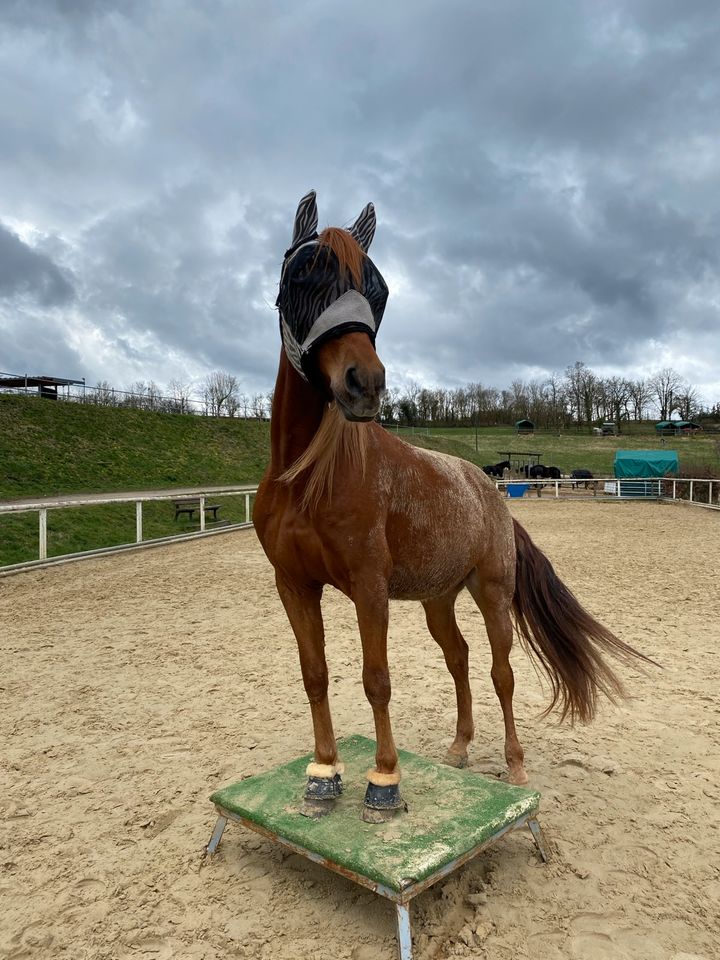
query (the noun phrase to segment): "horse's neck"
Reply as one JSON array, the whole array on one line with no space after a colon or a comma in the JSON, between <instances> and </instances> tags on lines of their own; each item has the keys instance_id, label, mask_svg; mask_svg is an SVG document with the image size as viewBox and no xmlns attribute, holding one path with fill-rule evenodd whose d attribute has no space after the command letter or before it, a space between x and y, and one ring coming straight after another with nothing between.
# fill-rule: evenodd
<instances>
[{"instance_id":1,"label":"horse's neck","mask_svg":"<svg viewBox=\"0 0 720 960\"><path fill-rule=\"evenodd\" d=\"M292 465L308 447L321 422L326 402L320 393L307 382L303 380L290 364L283 349L273 399L271 425L271 474L276 477L280 475Z\"/></svg>"}]
</instances>

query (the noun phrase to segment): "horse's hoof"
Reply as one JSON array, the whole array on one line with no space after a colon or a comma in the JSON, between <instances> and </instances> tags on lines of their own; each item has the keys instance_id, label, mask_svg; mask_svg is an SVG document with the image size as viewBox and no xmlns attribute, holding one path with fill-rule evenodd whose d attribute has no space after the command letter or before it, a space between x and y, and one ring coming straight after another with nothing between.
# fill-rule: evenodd
<instances>
[{"instance_id":1,"label":"horse's hoof","mask_svg":"<svg viewBox=\"0 0 720 960\"><path fill-rule=\"evenodd\" d=\"M529 782L529 778L523 766L514 770L509 770L509 780L512 785L523 786Z\"/></svg>"},{"instance_id":2,"label":"horse's hoof","mask_svg":"<svg viewBox=\"0 0 720 960\"><path fill-rule=\"evenodd\" d=\"M343 786L340 774L335 774L335 777L323 777L309 776L304 797L308 802L319 801L325 802L335 799L341 795L343 791Z\"/></svg>"},{"instance_id":3,"label":"horse's hoof","mask_svg":"<svg viewBox=\"0 0 720 960\"><path fill-rule=\"evenodd\" d=\"M399 808L377 809L363 806L362 819L365 823L376 824L386 823L392 820L397 813Z\"/></svg>"},{"instance_id":4,"label":"horse's hoof","mask_svg":"<svg viewBox=\"0 0 720 960\"><path fill-rule=\"evenodd\" d=\"M443 762L447 765L460 769L465 769L468 765L468 756L466 755L458 754L448 750L445 755Z\"/></svg>"},{"instance_id":5,"label":"horse's hoof","mask_svg":"<svg viewBox=\"0 0 720 960\"><path fill-rule=\"evenodd\" d=\"M301 815L313 820L319 820L333 812L335 808L335 802L333 799L327 800L317 800L305 799L299 810Z\"/></svg>"},{"instance_id":6,"label":"horse's hoof","mask_svg":"<svg viewBox=\"0 0 720 960\"><path fill-rule=\"evenodd\" d=\"M381 786L368 782L364 801L363 820L368 823L382 823L390 821L398 810L408 810L407 806L400 794L399 785L395 784Z\"/></svg>"}]
</instances>

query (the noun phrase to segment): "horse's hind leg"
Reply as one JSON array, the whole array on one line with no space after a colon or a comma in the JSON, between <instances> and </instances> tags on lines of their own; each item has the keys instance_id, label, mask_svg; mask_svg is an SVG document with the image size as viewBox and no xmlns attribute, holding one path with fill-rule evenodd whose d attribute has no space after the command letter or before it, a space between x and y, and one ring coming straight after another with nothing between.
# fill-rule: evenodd
<instances>
[{"instance_id":1,"label":"horse's hind leg","mask_svg":"<svg viewBox=\"0 0 720 960\"><path fill-rule=\"evenodd\" d=\"M433 638L442 649L447 667L453 678L455 685L457 705L457 716L456 735L445 756L445 762L455 767L466 767L468 760L468 746L473 739L474 731L472 712L472 700L468 672L468 647L457 625L454 606L458 590L447 595L423 601L428 628Z\"/></svg>"},{"instance_id":2,"label":"horse's hind leg","mask_svg":"<svg viewBox=\"0 0 720 960\"><path fill-rule=\"evenodd\" d=\"M512 593L506 580L482 580L475 569L466 581L466 585L482 613L485 622L492 653L491 677L503 712L505 732L505 755L511 783L521 785L529 782L524 767L524 754L516 732L512 703L514 690L514 677L509 658L513 640L513 628L510 614Z\"/></svg>"}]
</instances>

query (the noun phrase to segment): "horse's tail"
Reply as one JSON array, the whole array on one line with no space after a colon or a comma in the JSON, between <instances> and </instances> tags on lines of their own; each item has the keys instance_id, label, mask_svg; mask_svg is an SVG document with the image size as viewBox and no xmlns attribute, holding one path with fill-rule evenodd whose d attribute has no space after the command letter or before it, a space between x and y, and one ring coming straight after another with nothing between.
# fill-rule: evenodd
<instances>
[{"instance_id":1,"label":"horse's tail","mask_svg":"<svg viewBox=\"0 0 720 960\"><path fill-rule=\"evenodd\" d=\"M625 696L623 685L604 659L603 654L611 654L628 665L638 658L654 665L652 660L619 639L591 616L557 575L550 561L534 543L521 525L513 518L516 548L516 580L513 608L519 638L528 653L535 656L550 680L552 699L547 714L559 703L562 719L569 715L571 720L590 721L595 714L598 695L601 691L613 701Z\"/></svg>"}]
</instances>

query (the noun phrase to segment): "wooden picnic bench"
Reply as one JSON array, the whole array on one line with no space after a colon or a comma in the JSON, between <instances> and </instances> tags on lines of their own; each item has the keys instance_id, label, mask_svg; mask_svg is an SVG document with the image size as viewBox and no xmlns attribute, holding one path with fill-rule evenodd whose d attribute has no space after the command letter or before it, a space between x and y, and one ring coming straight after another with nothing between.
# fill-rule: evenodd
<instances>
[{"instance_id":1,"label":"wooden picnic bench","mask_svg":"<svg viewBox=\"0 0 720 960\"><path fill-rule=\"evenodd\" d=\"M174 501L175 513L176 521L180 515L187 514L190 521L193 520L195 512L200 510L200 500L196 498L185 499ZM221 504L213 504L205 503L204 508L205 514L211 513L213 521L217 521L217 512L220 508Z\"/></svg>"}]
</instances>

